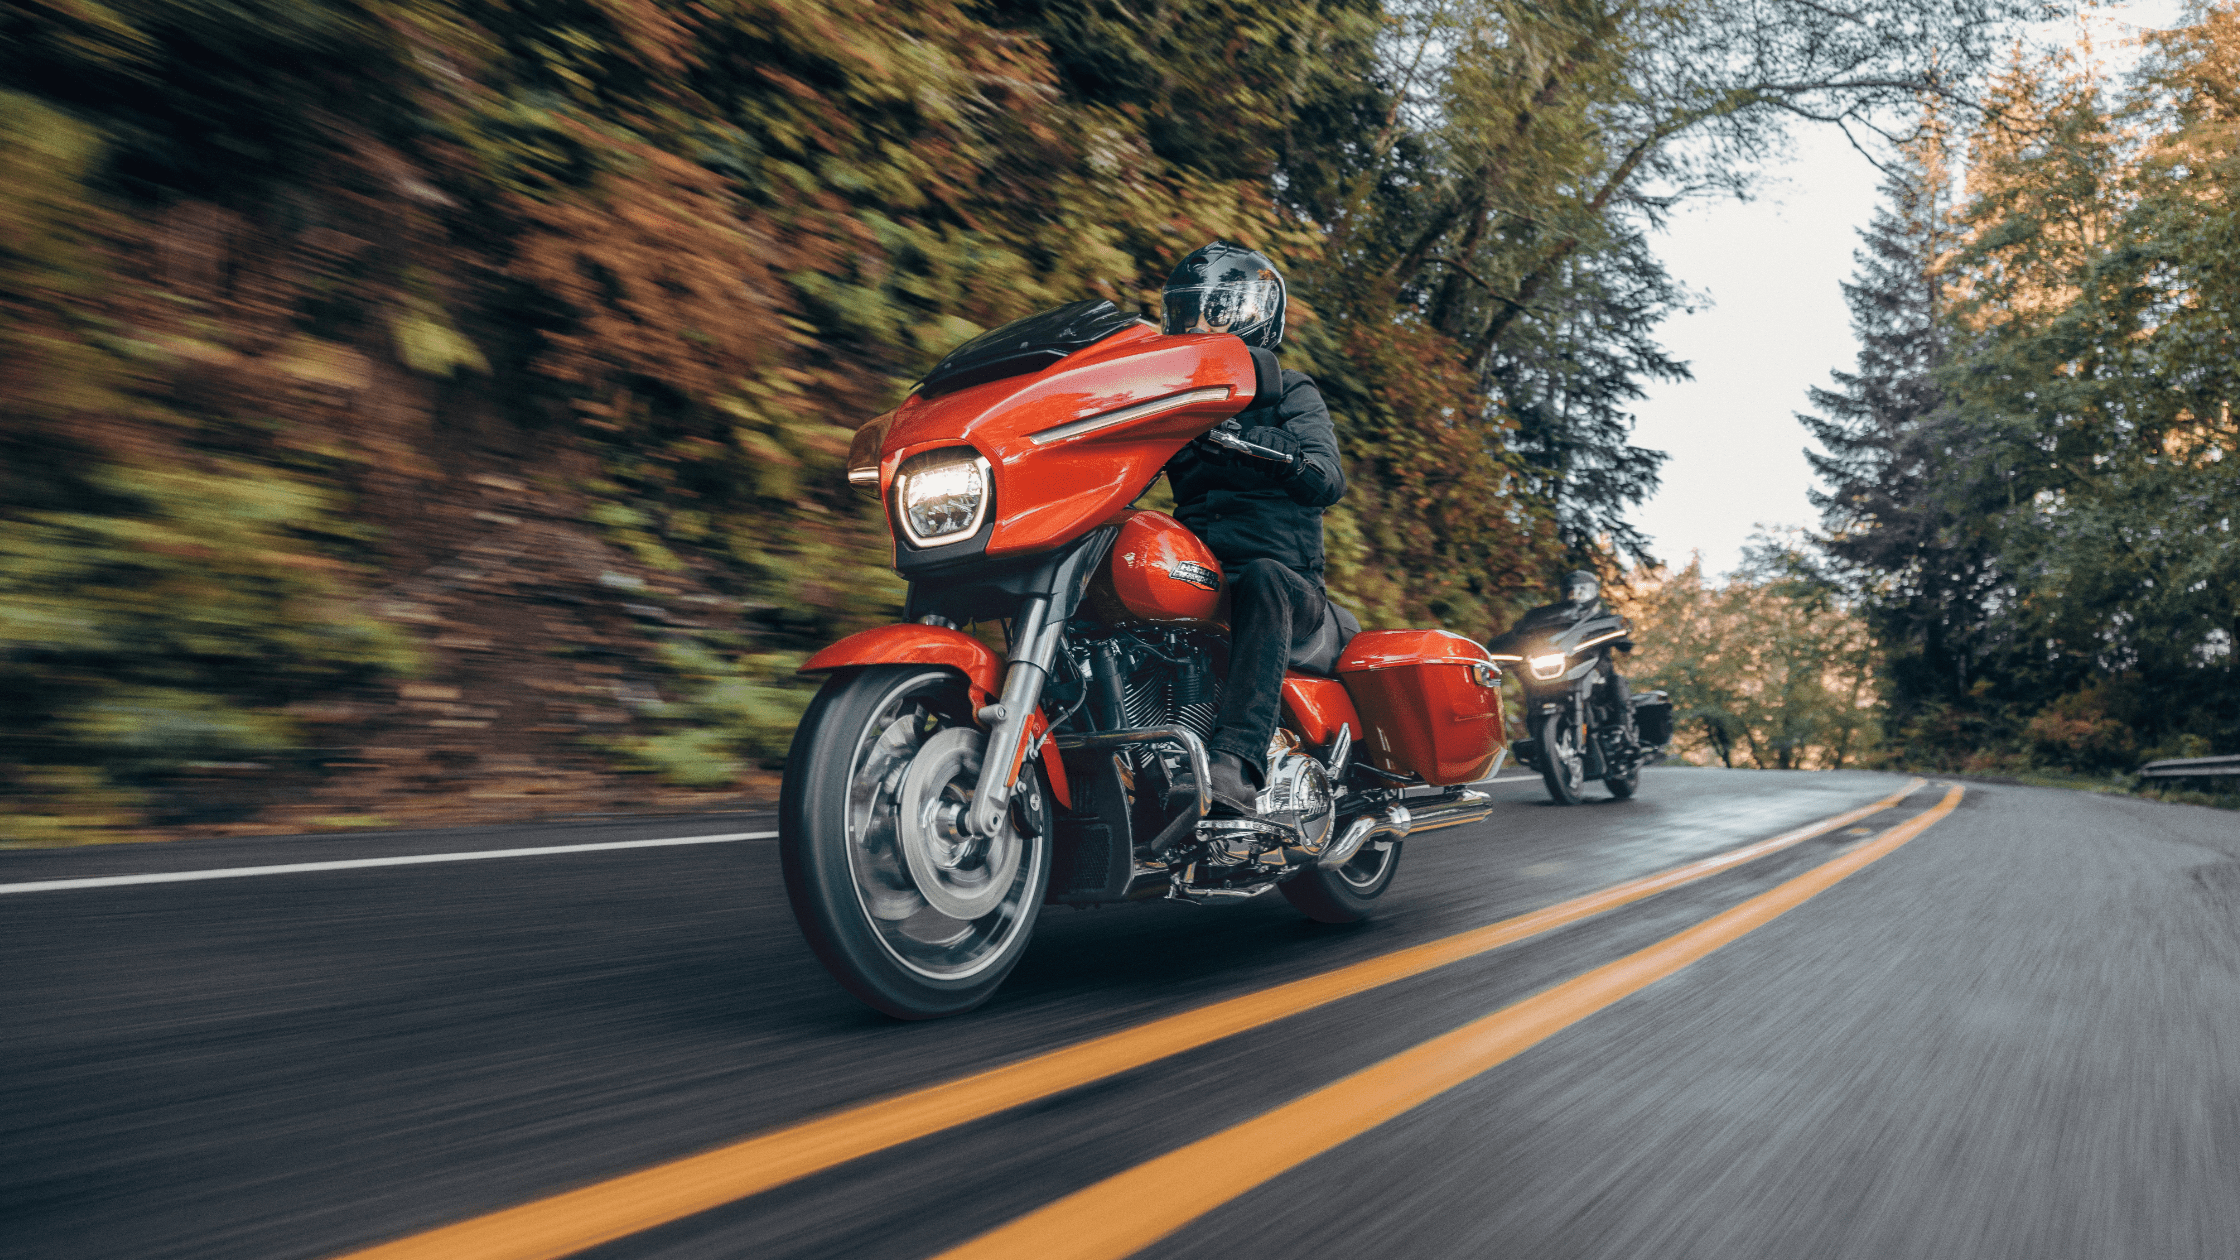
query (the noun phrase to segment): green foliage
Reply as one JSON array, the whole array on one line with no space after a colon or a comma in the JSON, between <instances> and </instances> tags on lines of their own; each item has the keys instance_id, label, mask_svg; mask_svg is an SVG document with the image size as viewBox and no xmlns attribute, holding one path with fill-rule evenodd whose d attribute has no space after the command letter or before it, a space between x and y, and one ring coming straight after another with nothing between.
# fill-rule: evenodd
<instances>
[{"instance_id":1,"label":"green foliage","mask_svg":"<svg viewBox=\"0 0 2240 1260\"><path fill-rule=\"evenodd\" d=\"M74 497L108 510L17 511L0 522L0 763L32 799L54 784L116 808L135 800L135 790L198 764L286 756L298 741L287 707L334 688L410 669L413 656L392 628L350 609L333 562L305 546L305 536L338 531L325 496L307 484L231 461L209 459L194 471L95 463L78 478ZM15 825L0 815L0 832Z\"/></svg>"},{"instance_id":2,"label":"green foliage","mask_svg":"<svg viewBox=\"0 0 2240 1260\"><path fill-rule=\"evenodd\" d=\"M143 788L187 766L287 754L297 738L285 708L322 690L409 668L411 658L394 632L349 607L345 564L355 530L339 518L337 496L304 472L227 454L227 425L161 405L150 384L170 363L155 347L122 335L108 311L103 234L113 226L84 184L104 155L93 129L17 94L0 95L0 304L0 393L8 408L0 446L0 787L8 798L0 842L64 838L129 823Z\"/></svg>"},{"instance_id":3,"label":"green foliage","mask_svg":"<svg viewBox=\"0 0 2240 1260\"><path fill-rule=\"evenodd\" d=\"M2240 748L2240 681L2232 650L2240 630L2239 433L2231 409L2240 388L2240 254L2234 253L2240 17L2223 5L2160 37L2140 79L2120 96L2065 58L2015 61L1993 89L1994 115L1972 138L1966 199L1956 206L1934 194L1934 169L1890 189L1904 228L1870 238L1879 261L1853 289L1854 309L1867 318L1905 291L1936 296L1883 328L1845 392L1816 399L1835 419L1815 426L1830 448L1829 542L1884 637L1894 746L1901 759L1924 766L2108 774L2185 746Z\"/></svg>"},{"instance_id":4,"label":"green foliage","mask_svg":"<svg viewBox=\"0 0 2240 1260\"><path fill-rule=\"evenodd\" d=\"M1875 649L1862 618L1842 601L1834 585L1814 567L1796 539L1760 541L1742 572L1717 585L1705 579L1698 562L1677 573L1645 577L1620 607L1634 620L1637 651L1626 667L1636 690L1666 690L1674 705L1675 750L1685 756L1769 769L1840 768L1872 758L1880 735L1873 686Z\"/></svg>"},{"instance_id":5,"label":"green foliage","mask_svg":"<svg viewBox=\"0 0 2240 1260\"><path fill-rule=\"evenodd\" d=\"M801 713L814 694L816 684L793 675L804 655L726 652L716 642L688 641L662 644L659 663L681 699L649 707L648 716L672 728L656 734L627 736L612 744L632 767L655 773L678 786L713 789L736 783L749 763L775 764L782 762Z\"/></svg>"}]
</instances>

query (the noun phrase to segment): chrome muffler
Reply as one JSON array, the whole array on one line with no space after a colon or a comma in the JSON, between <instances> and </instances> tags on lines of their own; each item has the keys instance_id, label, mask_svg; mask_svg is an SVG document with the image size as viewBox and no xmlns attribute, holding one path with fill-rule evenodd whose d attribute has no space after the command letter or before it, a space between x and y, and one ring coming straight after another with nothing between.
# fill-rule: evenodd
<instances>
[{"instance_id":1,"label":"chrome muffler","mask_svg":"<svg viewBox=\"0 0 2240 1260\"><path fill-rule=\"evenodd\" d=\"M1463 788L1449 797L1421 798L1413 806L1398 803L1351 820L1340 837L1314 860L1318 868L1328 870L1345 865L1370 841L1390 843L1433 830L1482 821L1493 811L1490 794Z\"/></svg>"}]
</instances>

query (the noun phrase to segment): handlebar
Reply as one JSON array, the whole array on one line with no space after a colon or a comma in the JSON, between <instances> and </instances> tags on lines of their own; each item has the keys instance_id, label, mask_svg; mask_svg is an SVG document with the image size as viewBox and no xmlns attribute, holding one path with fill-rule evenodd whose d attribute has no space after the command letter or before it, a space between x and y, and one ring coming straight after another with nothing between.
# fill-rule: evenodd
<instances>
[{"instance_id":1,"label":"handlebar","mask_svg":"<svg viewBox=\"0 0 2240 1260\"><path fill-rule=\"evenodd\" d=\"M1205 439L1234 453L1268 461L1289 464L1292 458L1289 454L1259 445L1220 429L1214 429L1204 435Z\"/></svg>"}]
</instances>

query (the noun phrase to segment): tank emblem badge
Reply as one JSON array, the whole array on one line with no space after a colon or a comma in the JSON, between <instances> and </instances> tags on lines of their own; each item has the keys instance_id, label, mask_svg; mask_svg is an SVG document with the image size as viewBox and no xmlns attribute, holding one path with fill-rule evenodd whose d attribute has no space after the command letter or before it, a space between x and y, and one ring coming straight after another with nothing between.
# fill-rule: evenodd
<instances>
[{"instance_id":1,"label":"tank emblem badge","mask_svg":"<svg viewBox=\"0 0 2240 1260\"><path fill-rule=\"evenodd\" d=\"M1221 583L1220 574L1211 568L1191 561L1177 561L1169 562L1167 572L1171 578L1189 583L1209 591L1218 591Z\"/></svg>"}]
</instances>

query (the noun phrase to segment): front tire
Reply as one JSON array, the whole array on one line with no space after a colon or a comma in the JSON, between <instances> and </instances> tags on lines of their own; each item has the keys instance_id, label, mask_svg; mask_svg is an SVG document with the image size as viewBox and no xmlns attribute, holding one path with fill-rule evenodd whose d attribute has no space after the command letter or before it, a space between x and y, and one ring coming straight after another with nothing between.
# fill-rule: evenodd
<instances>
[{"instance_id":1,"label":"front tire","mask_svg":"<svg viewBox=\"0 0 2240 1260\"><path fill-rule=\"evenodd\" d=\"M834 676L812 702L795 734L781 793L779 849L788 897L808 945L844 988L872 1007L899 1019L927 1019L963 1013L987 1000L1022 956L1044 897L1049 865L1048 840L1020 834L1012 824L991 844L976 844L955 826L976 784L979 761L962 678L950 669L882 664ZM920 881L938 879L930 901ZM977 916L954 918L937 905ZM905 802L924 817L904 818Z\"/></svg>"},{"instance_id":2,"label":"front tire","mask_svg":"<svg viewBox=\"0 0 2240 1260\"><path fill-rule=\"evenodd\" d=\"M1540 754L1544 783L1552 802L1561 805L1576 805L1581 802L1585 781L1584 752L1576 728L1565 713L1559 710L1544 719L1540 733Z\"/></svg>"},{"instance_id":3,"label":"front tire","mask_svg":"<svg viewBox=\"0 0 2240 1260\"><path fill-rule=\"evenodd\" d=\"M1369 915L1375 901L1388 889L1396 873L1402 845L1397 841L1382 849L1370 843L1340 868L1326 871L1313 866L1278 885L1278 889L1295 908L1317 923L1348 924L1361 921Z\"/></svg>"}]
</instances>

